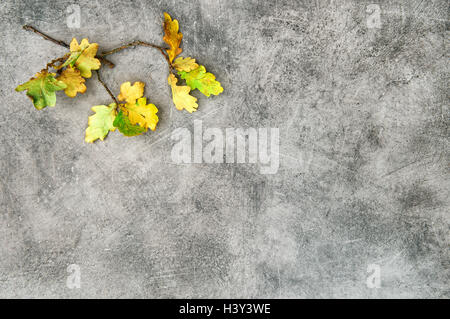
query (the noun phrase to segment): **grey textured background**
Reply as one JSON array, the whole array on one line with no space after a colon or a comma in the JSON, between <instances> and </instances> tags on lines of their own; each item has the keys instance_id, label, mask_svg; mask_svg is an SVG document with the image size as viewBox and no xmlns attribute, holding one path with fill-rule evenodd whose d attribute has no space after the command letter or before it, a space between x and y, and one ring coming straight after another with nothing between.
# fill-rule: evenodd
<instances>
[{"instance_id":1,"label":"grey textured background","mask_svg":"<svg viewBox=\"0 0 450 319\"><path fill-rule=\"evenodd\" d=\"M0 109L0 297L154 297L284 297L291 298L356 297L381 298L390 297L449 298L449 289L448 54L446 50L448 2L444 0L418 1L281 1L80 1L82 20L80 30L66 27L66 7L75 1L6 1L1 2L0 90L3 103ZM107 50L134 38L163 44L161 23L164 10L180 21L185 56L192 56L217 76L225 90L220 97L199 97L199 111L192 115L175 110L167 83L167 66L159 53L147 48L130 49L109 58L118 65L115 69L102 68L103 77L116 94L122 81L145 81L146 95L159 109L160 122L157 131L130 139L113 132L104 142L84 143L84 133L91 106L111 102L109 97L94 77L87 81L87 93L72 100L59 91L56 107L37 112L24 93L15 93L14 88L42 69L48 60L65 54L66 50L20 28L26 22L53 36L69 42L72 37L87 37ZM203 127L280 127L280 167L276 175L261 175L257 166L246 164L207 164L177 165L171 162L171 133L176 127L192 128L193 119L203 119ZM381 29L368 29L366 7L372 2L381 6ZM81 289L66 288L67 265L74 264L81 266ZM367 267L370 263L381 266L381 289L366 287Z\"/></svg>"}]
</instances>

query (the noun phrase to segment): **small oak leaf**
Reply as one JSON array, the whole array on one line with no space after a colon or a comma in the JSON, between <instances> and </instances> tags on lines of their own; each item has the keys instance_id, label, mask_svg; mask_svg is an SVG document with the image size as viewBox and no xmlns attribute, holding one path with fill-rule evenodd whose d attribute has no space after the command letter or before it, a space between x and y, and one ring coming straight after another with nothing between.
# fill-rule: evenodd
<instances>
[{"instance_id":1,"label":"small oak leaf","mask_svg":"<svg viewBox=\"0 0 450 319\"><path fill-rule=\"evenodd\" d=\"M196 111L199 105L196 103L197 99L189 94L191 89L187 86L177 86L176 84L178 80L173 74L170 74L168 78L168 82L171 87L172 91L173 101L175 105L178 110L185 110L191 113Z\"/></svg>"},{"instance_id":2,"label":"small oak leaf","mask_svg":"<svg viewBox=\"0 0 450 319\"><path fill-rule=\"evenodd\" d=\"M113 123L114 126L118 128L121 133L126 136L134 136L139 135L146 131L147 130L143 127L138 125L133 125L130 120L128 116L121 110L117 115Z\"/></svg>"},{"instance_id":3,"label":"small oak leaf","mask_svg":"<svg viewBox=\"0 0 450 319\"><path fill-rule=\"evenodd\" d=\"M102 105L93 106L92 109L96 114L93 115L88 118L88 126L86 130L85 141L92 144L95 140L99 139L103 141L106 136L110 131L114 131L116 129L113 124L114 120L116 116L116 105L117 104L113 103L108 106Z\"/></svg>"},{"instance_id":4,"label":"small oak leaf","mask_svg":"<svg viewBox=\"0 0 450 319\"><path fill-rule=\"evenodd\" d=\"M164 24L163 22L164 33L163 40L171 47L167 51L169 59L172 64L173 59L182 52L182 49L179 47L183 36L179 31L179 25L178 20L174 19L173 22L169 14L165 12L164 15Z\"/></svg>"},{"instance_id":5,"label":"small oak leaf","mask_svg":"<svg viewBox=\"0 0 450 319\"><path fill-rule=\"evenodd\" d=\"M191 71L190 72L180 71L178 73L181 77L181 78L186 80L186 84L193 89L198 89L202 93L208 97L212 94L217 95L223 92L223 88L221 86L220 82L215 80L215 76L211 73L207 72L204 66L200 65L198 68Z\"/></svg>"},{"instance_id":6,"label":"small oak leaf","mask_svg":"<svg viewBox=\"0 0 450 319\"><path fill-rule=\"evenodd\" d=\"M177 71L182 71L189 72L197 68L198 68L199 65L194 61L196 60L189 57L183 58L184 57L180 57L178 58L177 58L173 64L173 65Z\"/></svg>"},{"instance_id":7,"label":"small oak leaf","mask_svg":"<svg viewBox=\"0 0 450 319\"><path fill-rule=\"evenodd\" d=\"M98 43L89 43L87 39L83 39L79 45L75 37L73 38L70 44L70 50L72 53L76 53L72 59L74 64L80 71L81 76L86 78L90 78L92 74L90 70L97 70L100 68L101 64L99 60L95 58L98 48Z\"/></svg>"},{"instance_id":8,"label":"small oak leaf","mask_svg":"<svg viewBox=\"0 0 450 319\"><path fill-rule=\"evenodd\" d=\"M22 91L27 90L27 94L32 100L35 107L40 110L48 106L54 107L56 103L56 91L65 89L67 86L64 82L56 80L54 73L48 73L47 70L42 70L27 82L16 87L15 91Z\"/></svg>"},{"instance_id":9,"label":"small oak leaf","mask_svg":"<svg viewBox=\"0 0 450 319\"><path fill-rule=\"evenodd\" d=\"M135 104L137 99L142 97L143 96L145 84L141 82L135 82L132 86L130 82L125 82L121 85L120 92L118 99L120 101L125 101L129 104Z\"/></svg>"},{"instance_id":10,"label":"small oak leaf","mask_svg":"<svg viewBox=\"0 0 450 319\"><path fill-rule=\"evenodd\" d=\"M57 79L63 82L67 85L67 87L64 92L67 96L72 97L72 98L76 96L77 92L83 93L86 91L86 87L84 83L85 79L80 75L80 71L77 69L73 68L70 66L65 69Z\"/></svg>"},{"instance_id":11,"label":"small oak leaf","mask_svg":"<svg viewBox=\"0 0 450 319\"><path fill-rule=\"evenodd\" d=\"M75 63L81 55L89 46L90 45L84 44L80 49L79 51L70 52L70 53L67 59L64 63L57 67L56 68L56 69L60 69L69 65L73 67L75 66Z\"/></svg>"},{"instance_id":12,"label":"small oak leaf","mask_svg":"<svg viewBox=\"0 0 450 319\"><path fill-rule=\"evenodd\" d=\"M155 130L159 119L156 114L158 110L154 104L147 104L147 99L144 97L139 98L135 104L127 104L122 107L123 112L129 117L131 124L138 124L146 129L150 128L153 132Z\"/></svg>"}]
</instances>

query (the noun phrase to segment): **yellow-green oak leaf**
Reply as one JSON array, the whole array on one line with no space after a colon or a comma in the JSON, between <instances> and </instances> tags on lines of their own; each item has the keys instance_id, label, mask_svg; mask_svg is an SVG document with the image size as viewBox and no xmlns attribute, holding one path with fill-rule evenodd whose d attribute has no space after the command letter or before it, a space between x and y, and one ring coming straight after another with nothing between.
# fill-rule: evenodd
<instances>
[{"instance_id":1,"label":"yellow-green oak leaf","mask_svg":"<svg viewBox=\"0 0 450 319\"><path fill-rule=\"evenodd\" d=\"M54 73L50 73L46 70L42 70L27 82L16 87L15 91L22 91L27 90L27 94L33 102L35 107L40 110L48 106L54 107L56 103L56 96L55 92L67 88L67 85L63 82L56 79Z\"/></svg>"},{"instance_id":2,"label":"yellow-green oak leaf","mask_svg":"<svg viewBox=\"0 0 450 319\"><path fill-rule=\"evenodd\" d=\"M113 103L108 106L102 105L93 106L91 110L96 113L88 118L88 126L86 130L85 141L92 144L95 140L99 139L103 141L109 131L113 131L117 128L113 124L114 120L116 117L116 105L117 104Z\"/></svg>"},{"instance_id":3,"label":"yellow-green oak leaf","mask_svg":"<svg viewBox=\"0 0 450 319\"><path fill-rule=\"evenodd\" d=\"M208 97L212 94L217 95L223 92L223 88L221 86L220 82L215 80L215 76L211 73L207 72L204 66L200 65L199 67L189 72L181 71L178 72L181 78L186 80L186 84L192 89L198 89L202 93Z\"/></svg>"}]
</instances>

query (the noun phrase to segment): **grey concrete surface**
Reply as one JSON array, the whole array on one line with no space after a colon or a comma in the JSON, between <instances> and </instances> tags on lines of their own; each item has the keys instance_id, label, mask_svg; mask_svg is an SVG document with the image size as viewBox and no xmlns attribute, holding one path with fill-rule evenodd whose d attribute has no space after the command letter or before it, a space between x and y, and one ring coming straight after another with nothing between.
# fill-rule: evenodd
<instances>
[{"instance_id":1,"label":"grey concrete surface","mask_svg":"<svg viewBox=\"0 0 450 319\"><path fill-rule=\"evenodd\" d=\"M333 0L215 1L14 1L1 1L0 91L3 102L0 111L0 297L9 298L165 298L255 298L449 298L449 234L448 45L448 1L382 1ZM207 98L199 95L199 111L193 114L175 110L167 82L167 66L159 53L147 48L129 49L109 58L118 65L114 69L102 68L103 78L116 94L122 81L145 81L145 94L159 109L160 120L157 130L135 138L125 138L115 131L104 142L84 143L84 132L92 105L110 103L110 98L94 77L87 81L87 93L72 100L58 92L57 107L37 111L23 92L18 94L14 89L44 67L46 62L65 53L65 49L21 29L26 22L61 40L87 37L105 51L135 38L162 44L162 14L165 10L180 21L185 56L193 56L219 79L225 90L221 96ZM263 175L254 164L174 164L171 158L171 131L182 126L192 130L194 119L202 119L204 128L276 127L280 128L280 166L276 174ZM66 7L77 2L81 10L81 28L68 28ZM67 266L75 264L80 267L81 288L69 289ZM370 288L366 282L373 264L380 269L380 288ZM373 3L380 7L380 20L374 19Z\"/></svg>"}]
</instances>

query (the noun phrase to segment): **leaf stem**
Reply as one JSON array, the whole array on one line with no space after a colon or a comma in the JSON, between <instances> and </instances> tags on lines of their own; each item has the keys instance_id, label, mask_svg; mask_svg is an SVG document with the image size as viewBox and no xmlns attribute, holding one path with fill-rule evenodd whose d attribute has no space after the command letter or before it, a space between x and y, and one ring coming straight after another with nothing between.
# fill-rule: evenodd
<instances>
[{"instance_id":1,"label":"leaf stem","mask_svg":"<svg viewBox=\"0 0 450 319\"><path fill-rule=\"evenodd\" d=\"M113 100L116 104L116 108L119 107L119 103L115 96L114 95L108 87L101 78L99 70L96 70L98 80L103 86Z\"/></svg>"},{"instance_id":2,"label":"leaf stem","mask_svg":"<svg viewBox=\"0 0 450 319\"><path fill-rule=\"evenodd\" d=\"M24 30L31 31L39 35L46 40L47 40L54 43L64 47L66 48L70 48L70 45L65 42L61 40L54 39L53 37L47 36L49 35L43 33L32 26L28 25L24 25L23 28ZM101 56L97 55L96 58L100 59L103 63L107 64L110 68L114 68L115 64Z\"/></svg>"}]
</instances>

